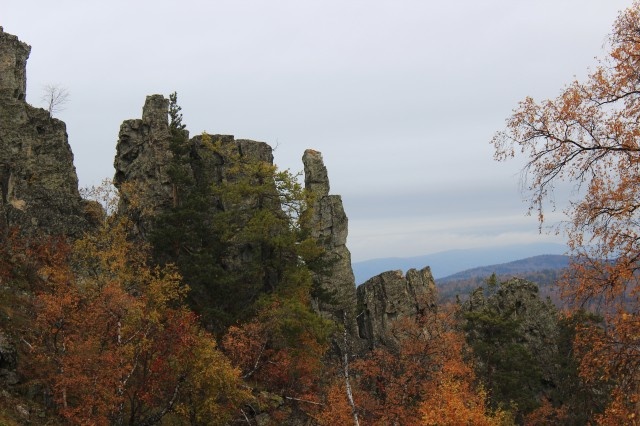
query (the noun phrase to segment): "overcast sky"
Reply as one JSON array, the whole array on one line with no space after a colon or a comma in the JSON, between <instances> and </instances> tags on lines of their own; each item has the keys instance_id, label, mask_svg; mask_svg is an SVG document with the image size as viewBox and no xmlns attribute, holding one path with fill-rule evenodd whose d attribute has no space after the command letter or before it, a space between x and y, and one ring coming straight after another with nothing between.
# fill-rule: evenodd
<instances>
[{"instance_id":1,"label":"overcast sky","mask_svg":"<svg viewBox=\"0 0 640 426\"><path fill-rule=\"evenodd\" d=\"M451 0L447 1L255 0L167 0L52 1L2 0L0 26L33 47L27 66L28 86L27 101L39 107L44 84L57 84L68 88L71 97L66 109L57 115L66 122L81 186L93 185L113 175L113 160L120 122L139 117L147 94L177 92L186 123L192 135L205 131L264 141L275 147L275 161L282 169L302 170L301 157L306 147L321 151L329 171L332 193L341 194L350 223L349 247L354 261L383 257L421 255L450 249L562 240L555 235L539 234L536 219L525 215L527 208L517 183L522 162L495 163L490 139L523 97L552 98L575 77L582 78L604 53L604 42L619 11L631 5L630 0Z\"/></svg>"}]
</instances>

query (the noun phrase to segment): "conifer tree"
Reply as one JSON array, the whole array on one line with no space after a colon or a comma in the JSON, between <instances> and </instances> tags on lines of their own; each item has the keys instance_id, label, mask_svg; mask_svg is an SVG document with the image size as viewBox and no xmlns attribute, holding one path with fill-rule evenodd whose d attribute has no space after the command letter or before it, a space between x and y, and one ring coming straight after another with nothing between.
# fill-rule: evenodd
<instances>
[{"instance_id":1,"label":"conifer tree","mask_svg":"<svg viewBox=\"0 0 640 426\"><path fill-rule=\"evenodd\" d=\"M156 262L160 264L175 263L190 287L189 301L210 330L220 333L239 320L247 320L258 311L257 303L263 295L276 292L299 281L299 277L308 274L308 268L320 255L320 250L301 224L309 217L307 195L294 175L287 171L280 171L273 165L242 153L235 141L205 134L189 140L177 101L177 95L172 93L169 106L172 158L169 173L173 190L173 203L170 209L158 215L151 238Z\"/></svg>"}]
</instances>

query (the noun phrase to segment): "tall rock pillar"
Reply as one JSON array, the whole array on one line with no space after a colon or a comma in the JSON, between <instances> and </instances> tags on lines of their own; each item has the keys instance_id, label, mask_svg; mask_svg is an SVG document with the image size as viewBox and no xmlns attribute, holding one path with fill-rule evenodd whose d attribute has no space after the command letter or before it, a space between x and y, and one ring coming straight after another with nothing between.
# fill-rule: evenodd
<instances>
[{"instance_id":1,"label":"tall rock pillar","mask_svg":"<svg viewBox=\"0 0 640 426\"><path fill-rule=\"evenodd\" d=\"M318 271L315 276L316 284L329 296L316 301L318 311L344 325L349 336L351 336L352 348L343 348L350 351L359 351L361 344L358 334L356 318L356 289L355 280L351 264L351 256L346 244L348 232L348 220L343 208L342 200L339 195L329 195L330 186L326 168L321 153L315 150L307 149L303 156L306 189L314 195L313 218L311 222L311 234L325 250L323 262L326 266L322 271Z\"/></svg>"},{"instance_id":2,"label":"tall rock pillar","mask_svg":"<svg viewBox=\"0 0 640 426\"><path fill-rule=\"evenodd\" d=\"M168 117L169 100L160 95L151 95L146 98L141 119L124 120L120 128L114 163L115 170L114 183L121 193L119 213L129 216L133 221L140 235L144 237L150 232L155 214L171 206L172 188L168 171L171 163L172 155L170 148L171 136Z\"/></svg>"}]
</instances>

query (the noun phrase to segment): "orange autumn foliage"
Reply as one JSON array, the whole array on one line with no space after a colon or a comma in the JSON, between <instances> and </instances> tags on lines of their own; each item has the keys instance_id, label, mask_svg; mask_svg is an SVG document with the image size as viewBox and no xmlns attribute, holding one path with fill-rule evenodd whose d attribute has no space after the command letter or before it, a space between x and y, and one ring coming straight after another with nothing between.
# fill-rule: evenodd
<instances>
[{"instance_id":1,"label":"orange autumn foliage","mask_svg":"<svg viewBox=\"0 0 640 426\"><path fill-rule=\"evenodd\" d=\"M640 407L640 399L637 392L630 394L624 394L618 389L613 392L613 397L611 402L603 414L596 416L596 420L597 424L605 426L613 426L624 425L635 426L640 425L640 411L631 409L628 407Z\"/></svg>"},{"instance_id":2,"label":"orange autumn foliage","mask_svg":"<svg viewBox=\"0 0 640 426\"><path fill-rule=\"evenodd\" d=\"M363 424L370 425L399 424L453 425L468 424L489 425L498 424L509 416L505 413L490 414L485 404L486 395L477 384L473 368L467 360L469 353L462 333L456 330L453 310L446 309L439 312L428 312L413 319L398 321L393 332L398 338L397 348L376 348L367 359L356 361L352 366L358 381L354 393ZM346 417L346 412L342 409L339 414Z\"/></svg>"},{"instance_id":3,"label":"orange autumn foliage","mask_svg":"<svg viewBox=\"0 0 640 426\"><path fill-rule=\"evenodd\" d=\"M579 328L576 339L576 346L581 362L581 375L587 383L609 379L614 385L610 407L596 420L603 424L629 423L640 410L639 400L640 378L640 353L636 350L640 342L640 288L638 280L640 269L640 78L640 2L636 1L619 15L609 38L609 54L583 82L574 81L555 99L538 102L528 98L521 102L507 122L506 130L496 134L493 141L497 161L513 157L517 149L529 158L526 167L526 186L530 194L531 209L538 213L540 221L544 220L545 203L551 200L555 183L561 180L580 188L566 210L569 220L564 229L575 255L571 269L562 286L563 296L573 307L596 307L605 319L605 327L594 325Z\"/></svg>"},{"instance_id":4,"label":"orange autumn foliage","mask_svg":"<svg viewBox=\"0 0 640 426\"><path fill-rule=\"evenodd\" d=\"M243 378L254 380L271 389L278 389L290 396L298 397L307 393L315 386L317 376L321 373L323 366L321 362L326 346L321 343L311 334L303 331L292 340L288 341L281 336L281 331L278 324L268 320L267 316L275 319L278 313L282 314L277 303L268 308L247 324L230 327L223 340L223 348L232 362L241 369Z\"/></svg>"},{"instance_id":5,"label":"orange autumn foliage","mask_svg":"<svg viewBox=\"0 0 640 426\"><path fill-rule=\"evenodd\" d=\"M351 407L349 404L345 390L345 385L342 378L337 378L327 388L322 409L319 413L318 416L319 423L324 426L343 425L350 425L354 424L354 420Z\"/></svg>"},{"instance_id":6,"label":"orange autumn foliage","mask_svg":"<svg viewBox=\"0 0 640 426\"><path fill-rule=\"evenodd\" d=\"M222 342L222 347L234 366L240 369L242 379L254 389L273 393L285 399L286 405L268 413L285 425L290 411L299 411L310 417L315 418L319 409L323 383L327 373L324 356L328 346L328 337L332 329L326 321L315 315L299 297L286 297L272 296L255 318L244 324L230 327Z\"/></svg>"},{"instance_id":7,"label":"orange autumn foliage","mask_svg":"<svg viewBox=\"0 0 640 426\"><path fill-rule=\"evenodd\" d=\"M38 377L48 387L60 413L69 424L155 424L166 418L178 418L202 424L225 424L247 394L240 388L239 373L216 348L214 339L199 326L197 318L184 304L185 288L175 270L169 267L161 269L147 266L143 250L126 239L126 223L115 223L96 234L79 241L73 251L58 249L39 271L46 282L45 288L35 299L34 341L29 374ZM81 266L77 272L72 269L71 265Z\"/></svg>"},{"instance_id":8,"label":"orange autumn foliage","mask_svg":"<svg viewBox=\"0 0 640 426\"><path fill-rule=\"evenodd\" d=\"M467 425L482 426L501 425L509 422L509 413L501 411L491 414L489 409L486 405L486 394L476 381L476 377L472 365L464 360L463 356L465 352L464 336L457 332L450 331L444 336L448 353L441 369L429 384L425 392L427 396L423 401L420 409L424 425Z\"/></svg>"}]
</instances>

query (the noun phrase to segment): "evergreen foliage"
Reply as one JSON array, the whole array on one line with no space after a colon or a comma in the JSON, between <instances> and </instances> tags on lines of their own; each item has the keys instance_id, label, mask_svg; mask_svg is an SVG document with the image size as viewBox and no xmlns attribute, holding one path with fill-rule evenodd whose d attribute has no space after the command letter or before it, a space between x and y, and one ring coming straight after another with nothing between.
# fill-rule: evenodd
<instances>
[{"instance_id":1,"label":"evergreen foliage","mask_svg":"<svg viewBox=\"0 0 640 426\"><path fill-rule=\"evenodd\" d=\"M580 377L573 342L578 328L599 323L602 319L582 311L564 318L549 300L540 299L536 284L518 279L502 281L494 274L485 280L486 287L478 287L462 306L463 327L468 342L476 359L476 373L487 389L490 407L512 409L516 415L516 422L524 424L539 424L543 421L571 425L584 425L597 414L602 412L608 400L608 384L604 382L587 385Z\"/></svg>"},{"instance_id":2,"label":"evergreen foliage","mask_svg":"<svg viewBox=\"0 0 640 426\"><path fill-rule=\"evenodd\" d=\"M489 392L489 398L493 406L507 408L514 404L520 413L528 413L538 406L538 394L542 389L542 374L541 369L531 350L527 345L520 327L522 322L514 319L511 311L500 312L492 308L488 307L479 311L472 311L465 314L466 323L465 330L471 336L470 340L474 353L480 361L477 368L479 376L483 379Z\"/></svg>"},{"instance_id":3,"label":"evergreen foliage","mask_svg":"<svg viewBox=\"0 0 640 426\"><path fill-rule=\"evenodd\" d=\"M263 296L292 287L304 288L310 291L311 276L307 267L320 257L321 251L309 235L303 223L309 219L308 197L294 174L287 171L279 171L275 166L242 153L234 141L204 134L189 141L175 93L170 96L169 111L170 119L172 162L169 173L173 190L173 203L171 208L158 216L151 239L156 260L160 264L175 263L191 289L189 297L191 306L200 314L207 327L219 333L238 321L247 320L257 312L257 303Z\"/></svg>"}]
</instances>

